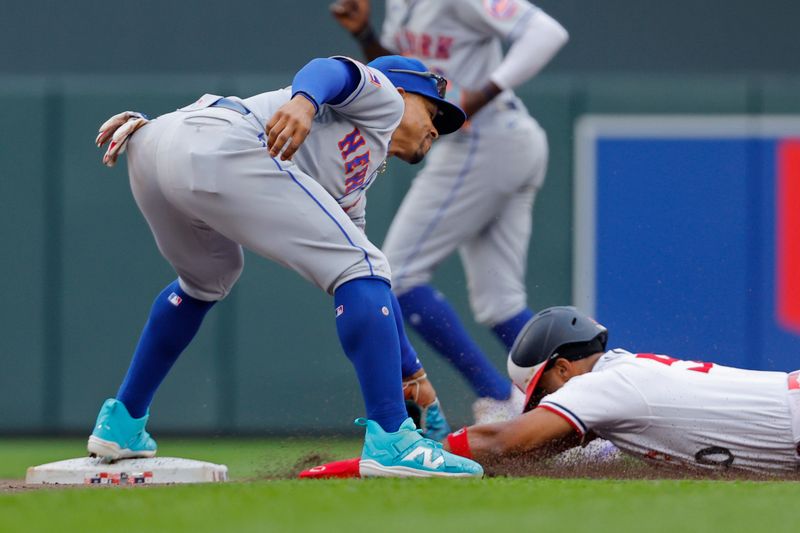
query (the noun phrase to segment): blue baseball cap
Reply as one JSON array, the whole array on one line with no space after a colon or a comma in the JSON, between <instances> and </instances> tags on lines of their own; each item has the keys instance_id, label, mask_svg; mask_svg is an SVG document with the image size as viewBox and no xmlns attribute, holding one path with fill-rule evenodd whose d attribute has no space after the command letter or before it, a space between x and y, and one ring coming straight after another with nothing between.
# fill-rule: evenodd
<instances>
[{"instance_id":1,"label":"blue baseball cap","mask_svg":"<svg viewBox=\"0 0 800 533\"><path fill-rule=\"evenodd\" d=\"M367 65L380 71L397 87L402 87L406 92L418 94L434 102L437 106L438 111L432 122L440 135L446 135L459 129L466 120L466 115L462 109L444 98L447 81L443 76L430 72L422 62L416 59L395 55L378 57Z\"/></svg>"}]
</instances>

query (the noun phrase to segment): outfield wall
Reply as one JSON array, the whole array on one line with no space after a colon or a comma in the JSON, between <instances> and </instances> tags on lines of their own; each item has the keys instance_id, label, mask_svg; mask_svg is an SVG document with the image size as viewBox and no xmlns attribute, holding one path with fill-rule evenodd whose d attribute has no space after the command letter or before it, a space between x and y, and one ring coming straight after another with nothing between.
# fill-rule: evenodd
<instances>
[{"instance_id":1,"label":"outfield wall","mask_svg":"<svg viewBox=\"0 0 800 533\"><path fill-rule=\"evenodd\" d=\"M224 5L212 0L140 0L123 5L86 0L59 2L49 0L9 0L3 3L3 30L0 34L0 73L28 74L51 73L196 73L213 72L290 71L313 57L341 54L360 56L356 43L331 18L328 7L332 0L227 0ZM667 2L632 0L536 0L532 1L560 22L570 32L570 42L547 68L549 73L637 73L646 72L739 73L743 72L794 73L800 71L800 55L790 52L796 49L796 22L800 17L800 4L794 0L771 0L762 3L749 0L671 0ZM385 1L371 0L373 21L377 28L383 18Z\"/></svg>"},{"instance_id":2,"label":"outfield wall","mask_svg":"<svg viewBox=\"0 0 800 533\"><path fill-rule=\"evenodd\" d=\"M0 79L0 230L2 237L0 291L6 298L0 309L0 433L88 431L101 401L116 392L153 298L174 276L156 249L128 191L124 164L109 170L100 165L101 152L92 145L98 125L109 115L126 108L160 115L207 92L247 95L287 83L289 75L267 76L7 76ZM156 431L216 432L317 431L349 429L349 420L361 412L356 379L337 343L330 299L289 271L248 254L244 274L232 295L213 310L196 340L177 364L154 402L151 426ZM533 309L572 301L573 145L575 121L587 114L800 114L800 78L725 76L618 77L550 76L527 85L520 93L549 134L551 153L547 182L537 201L527 284ZM394 161L370 192L368 227L371 238L380 244L414 170L400 161ZM468 421L470 394L461 379L419 342L420 353L455 424ZM502 369L506 358L498 343L470 320L462 271L455 257L441 267L435 282L457 307L482 346Z\"/></svg>"}]
</instances>

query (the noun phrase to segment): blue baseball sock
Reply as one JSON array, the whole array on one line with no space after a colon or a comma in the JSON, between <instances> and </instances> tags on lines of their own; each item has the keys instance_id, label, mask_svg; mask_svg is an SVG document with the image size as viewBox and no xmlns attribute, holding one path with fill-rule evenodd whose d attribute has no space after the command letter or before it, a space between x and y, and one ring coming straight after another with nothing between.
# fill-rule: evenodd
<instances>
[{"instance_id":1,"label":"blue baseball sock","mask_svg":"<svg viewBox=\"0 0 800 533\"><path fill-rule=\"evenodd\" d=\"M500 400L509 399L511 392L511 382L499 373L469 336L454 310L441 294L428 285L420 285L398 297L405 319L424 340L458 369L467 380L477 395L481 397L489 397Z\"/></svg>"},{"instance_id":2,"label":"blue baseball sock","mask_svg":"<svg viewBox=\"0 0 800 533\"><path fill-rule=\"evenodd\" d=\"M505 321L492 326L492 331L508 350L510 350L516 338L522 329L535 314L529 308L525 308L520 313Z\"/></svg>"},{"instance_id":3,"label":"blue baseball sock","mask_svg":"<svg viewBox=\"0 0 800 533\"><path fill-rule=\"evenodd\" d=\"M145 415L157 389L179 356L196 334L205 315L215 302L209 302L196 299L186 294L180 287L177 280L165 288L155 299L147 322L141 335L126 376L115 398L124 404L132 417L139 418Z\"/></svg>"},{"instance_id":4,"label":"blue baseball sock","mask_svg":"<svg viewBox=\"0 0 800 533\"><path fill-rule=\"evenodd\" d=\"M394 293L391 293L392 309L396 324L400 342L401 354L401 359L402 377L405 378L409 377L421 369L422 365L418 358L417 353L411 344L406 334L403 319L401 307Z\"/></svg>"},{"instance_id":5,"label":"blue baseball sock","mask_svg":"<svg viewBox=\"0 0 800 533\"><path fill-rule=\"evenodd\" d=\"M361 388L366 410L367 418L376 422L387 432L395 432L408 416L402 390L400 344L396 322L392 315L391 288L385 280L378 278L357 278L338 287L334 295L336 310L336 326L342 347L355 368Z\"/></svg>"}]
</instances>

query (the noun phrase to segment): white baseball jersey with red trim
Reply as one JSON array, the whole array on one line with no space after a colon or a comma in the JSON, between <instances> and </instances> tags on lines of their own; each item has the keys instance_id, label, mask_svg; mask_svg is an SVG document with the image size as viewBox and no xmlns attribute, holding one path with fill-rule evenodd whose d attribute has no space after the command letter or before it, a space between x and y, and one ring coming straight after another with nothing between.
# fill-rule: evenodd
<instances>
[{"instance_id":1,"label":"white baseball jersey with red trim","mask_svg":"<svg viewBox=\"0 0 800 533\"><path fill-rule=\"evenodd\" d=\"M798 399L800 388L796 373L753 371L700 362L679 360L664 355L631 353L617 349L606 352L599 360L591 372L571 379L560 389L544 398L538 408L546 409L563 417L583 436L591 432L611 441L622 450L654 461L711 468L727 467L760 471L796 471L798 467L797 443L800 439Z\"/></svg>"}]
</instances>

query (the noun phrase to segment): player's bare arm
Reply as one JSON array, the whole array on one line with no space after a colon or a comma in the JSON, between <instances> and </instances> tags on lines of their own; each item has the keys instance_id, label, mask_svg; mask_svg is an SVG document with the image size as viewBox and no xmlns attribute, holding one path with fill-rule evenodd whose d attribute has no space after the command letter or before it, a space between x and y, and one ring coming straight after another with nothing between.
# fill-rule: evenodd
<instances>
[{"instance_id":1,"label":"player's bare arm","mask_svg":"<svg viewBox=\"0 0 800 533\"><path fill-rule=\"evenodd\" d=\"M582 438L564 418L544 409L536 409L506 422L471 426L451 435L445 444L445 448L456 453L470 455L487 467L492 467L493 473L503 473L523 461L528 462L544 459L580 444Z\"/></svg>"},{"instance_id":2,"label":"player's bare arm","mask_svg":"<svg viewBox=\"0 0 800 533\"><path fill-rule=\"evenodd\" d=\"M268 140L267 145L271 156L276 157L279 153L282 160L290 160L294 154L309 134L316 110L315 106L308 98L301 94L297 94L292 99L277 110L266 125L266 130L268 134Z\"/></svg>"},{"instance_id":3,"label":"player's bare arm","mask_svg":"<svg viewBox=\"0 0 800 533\"><path fill-rule=\"evenodd\" d=\"M370 0L338 0L330 5L330 11L339 24L357 40L368 60L372 60L378 57L393 53L382 46L370 22Z\"/></svg>"},{"instance_id":4,"label":"player's bare arm","mask_svg":"<svg viewBox=\"0 0 800 533\"><path fill-rule=\"evenodd\" d=\"M442 443L445 449L455 454L472 458L482 464L487 471L493 474L509 474L518 471L520 466L547 458L579 445L582 437L561 417L544 409L537 409L506 422L470 426L450 434ZM358 458L333 462L302 472L300 478L358 477ZM435 391L431 390L431 394L435 397Z\"/></svg>"}]
</instances>

